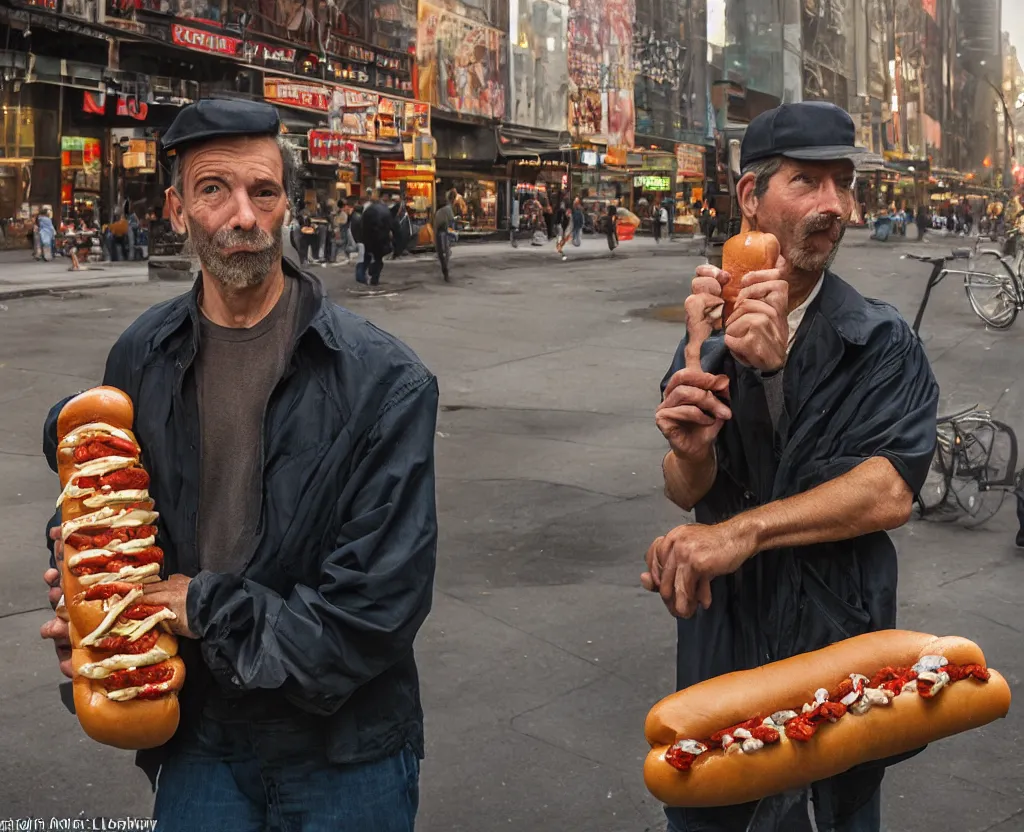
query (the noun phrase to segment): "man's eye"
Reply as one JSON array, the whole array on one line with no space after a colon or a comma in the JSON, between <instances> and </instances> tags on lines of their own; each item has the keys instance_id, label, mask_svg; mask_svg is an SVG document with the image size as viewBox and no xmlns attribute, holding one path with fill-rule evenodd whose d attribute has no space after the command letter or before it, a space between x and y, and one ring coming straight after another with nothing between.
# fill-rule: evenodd
<instances>
[{"instance_id":1,"label":"man's eye","mask_svg":"<svg viewBox=\"0 0 1024 832\"><path fill-rule=\"evenodd\" d=\"M215 193L219 190L219 186L215 184L209 184L203 187L202 192L205 195L209 195Z\"/></svg>"},{"instance_id":2,"label":"man's eye","mask_svg":"<svg viewBox=\"0 0 1024 832\"><path fill-rule=\"evenodd\" d=\"M257 193L257 198L265 199L270 198L276 198L277 194L274 190L263 190Z\"/></svg>"}]
</instances>

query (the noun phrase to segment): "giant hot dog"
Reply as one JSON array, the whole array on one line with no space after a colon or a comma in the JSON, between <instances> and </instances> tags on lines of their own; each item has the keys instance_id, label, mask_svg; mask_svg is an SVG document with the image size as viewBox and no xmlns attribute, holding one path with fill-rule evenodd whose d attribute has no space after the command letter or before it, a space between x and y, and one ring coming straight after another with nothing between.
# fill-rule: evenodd
<instances>
[{"instance_id":1,"label":"giant hot dog","mask_svg":"<svg viewBox=\"0 0 1024 832\"><path fill-rule=\"evenodd\" d=\"M166 624L176 616L167 608L146 603L142 586L160 580L163 552L156 544L156 512L148 491L149 476L140 463L140 449L131 430L134 415L131 399L117 388L98 386L69 400L58 416L58 469L62 490L58 503L62 518L61 533L64 547L61 580L72 648L73 688L76 714L86 734L101 743L125 749L153 748L167 742L176 730L179 717L177 694L184 681L184 664L177 654L177 641Z\"/></svg>"},{"instance_id":2,"label":"giant hot dog","mask_svg":"<svg viewBox=\"0 0 1024 832\"><path fill-rule=\"evenodd\" d=\"M726 806L756 800L842 773L860 763L888 758L1007 716L1011 693L1003 676L986 666L984 654L976 644L960 637L938 637L909 631L887 630L851 638L825 648L757 668L716 677L664 698L650 710L644 730L652 749L645 762L644 777L649 791L666 805L678 807Z\"/></svg>"}]
</instances>

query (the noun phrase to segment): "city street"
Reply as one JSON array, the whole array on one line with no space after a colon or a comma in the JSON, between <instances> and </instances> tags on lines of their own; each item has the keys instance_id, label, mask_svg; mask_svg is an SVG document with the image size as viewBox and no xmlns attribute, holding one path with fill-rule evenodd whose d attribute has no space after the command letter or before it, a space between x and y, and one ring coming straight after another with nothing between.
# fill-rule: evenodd
<instances>
[{"instance_id":1,"label":"city street","mask_svg":"<svg viewBox=\"0 0 1024 832\"><path fill-rule=\"evenodd\" d=\"M644 718L651 705L673 690L674 622L660 601L638 585L644 554L652 539L687 519L662 494L660 462L666 446L652 419L660 384L684 328L671 306L684 300L697 258L692 243L633 240L611 258L602 240L589 239L563 263L547 248L458 245L448 286L430 255L386 266L379 292L356 290L349 268L316 268L334 299L406 341L440 379L441 401L437 435L440 536L434 606L417 643L429 744L422 771L419 828L428 832L570 830L618 832L664 829L661 807L643 788ZM124 272L116 285L75 285L59 265L61 292L0 299L0 603L0 735L0 817L148 817L153 799L131 756L91 742L59 701L56 657L37 631L51 615L41 577L48 561L42 534L60 487L41 456L41 427L49 406L63 396L99 382L109 345L141 311L186 289L183 283L135 282ZM1016 518L1010 500L982 530L915 520L900 531L900 627L974 638L1019 694L1024 673L1023 551L1014 549ZM1004 721L939 743L889 772L884 785L883 828L900 832L1021 830L1024 826L1024 715L1018 702ZM989 332L971 312L961 285L952 278L935 291L921 331L942 389L942 412L979 403L1024 436L1024 319L1007 332ZM901 252L948 253L951 240L870 242L864 230L850 230L834 269L865 294L890 301L912 320L928 275L928 266L898 257ZM30 260L14 284L46 291Z\"/></svg>"}]
</instances>

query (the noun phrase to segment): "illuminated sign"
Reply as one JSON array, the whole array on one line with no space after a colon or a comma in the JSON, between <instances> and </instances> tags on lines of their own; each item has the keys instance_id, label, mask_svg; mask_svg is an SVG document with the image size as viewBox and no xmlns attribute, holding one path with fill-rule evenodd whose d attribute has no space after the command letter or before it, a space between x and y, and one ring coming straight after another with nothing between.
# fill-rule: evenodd
<instances>
[{"instance_id":1,"label":"illuminated sign","mask_svg":"<svg viewBox=\"0 0 1024 832\"><path fill-rule=\"evenodd\" d=\"M636 176L634 179L634 186L651 191L667 191L671 189L670 181L670 177L664 176Z\"/></svg>"}]
</instances>

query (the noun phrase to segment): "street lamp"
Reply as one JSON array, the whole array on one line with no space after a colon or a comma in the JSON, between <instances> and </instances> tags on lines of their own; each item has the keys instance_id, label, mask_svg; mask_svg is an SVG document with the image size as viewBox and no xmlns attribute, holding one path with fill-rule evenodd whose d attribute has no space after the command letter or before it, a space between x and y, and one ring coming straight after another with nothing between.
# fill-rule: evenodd
<instances>
[{"instance_id":1,"label":"street lamp","mask_svg":"<svg viewBox=\"0 0 1024 832\"><path fill-rule=\"evenodd\" d=\"M1006 145L1006 157L1004 165L1004 188L1011 179L1013 149L1016 139L1011 144L1010 131L1015 130L1010 112L1001 89L986 75L979 76L996 94L1002 106L1005 124L1004 129L1004 141ZM987 64L983 59L978 64L983 67Z\"/></svg>"}]
</instances>

